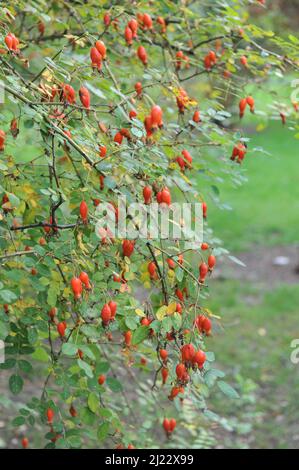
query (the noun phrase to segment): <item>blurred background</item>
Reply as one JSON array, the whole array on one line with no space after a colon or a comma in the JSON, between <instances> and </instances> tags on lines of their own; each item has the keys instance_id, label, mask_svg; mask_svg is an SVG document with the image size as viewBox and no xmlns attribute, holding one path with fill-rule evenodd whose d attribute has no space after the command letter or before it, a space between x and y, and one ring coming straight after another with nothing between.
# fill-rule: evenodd
<instances>
[{"instance_id":1,"label":"blurred background","mask_svg":"<svg viewBox=\"0 0 299 470\"><path fill-rule=\"evenodd\" d=\"M217 275L211 282L212 295L209 304L211 310L221 316L224 331L211 340L211 348L215 353L219 368L229 372L231 381L241 394L241 400L224 402L222 397L212 396L210 402L212 410L225 416L224 430L215 424L216 447L265 448L299 448L298 422L299 418L299 365L291 362L291 342L299 337L299 185L299 137L298 128L283 125L278 114L277 121L261 123L260 116L252 116L244 133L250 137L250 149L257 148L256 153L251 151L244 165L243 176L248 180L241 186L234 186L225 182L220 189L219 197L229 210L214 210L210 212L209 222L216 234L220 234L226 248L247 266L224 262L218 266ZM267 10L252 8L256 23L283 36L296 35L299 12L299 1L267 1ZM290 103L292 90L292 81L299 78L295 76L277 77L279 91L277 96L260 92L256 84L251 90L260 109L272 111L274 101ZM266 153L258 153L261 146Z\"/></svg>"}]
</instances>

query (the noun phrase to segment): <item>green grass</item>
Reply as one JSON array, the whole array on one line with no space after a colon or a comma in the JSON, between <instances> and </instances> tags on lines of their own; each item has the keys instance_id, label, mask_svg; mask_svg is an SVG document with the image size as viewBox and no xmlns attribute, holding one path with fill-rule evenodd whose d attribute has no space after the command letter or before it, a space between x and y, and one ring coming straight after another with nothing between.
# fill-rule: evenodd
<instances>
[{"instance_id":1,"label":"green grass","mask_svg":"<svg viewBox=\"0 0 299 470\"><path fill-rule=\"evenodd\" d=\"M233 424L234 433L218 431L218 440L224 447L299 448L299 439L297 430L299 418L299 365L291 362L291 341L299 337L298 309L299 301L299 285L283 284L268 291L263 283L258 285L251 282L227 279L211 281L211 296L207 305L214 313L221 316L221 327L215 327L213 336L207 340L207 349L215 351L217 367L223 369L228 375L227 381L239 390L241 396L240 401L225 399L218 393L211 393L210 405L213 410ZM214 206L209 208L209 223L216 235L233 254L241 250L252 251L259 246L285 245L298 243L299 197L299 140L294 138L296 130L282 125L281 120L273 121L260 132L254 130L263 117L246 115L243 122L244 134L250 138L249 150L242 167L243 174L248 178L248 182L237 188L226 182L220 188L220 201L231 205L232 211L223 211ZM286 77L279 87L280 98L250 90L256 99L258 110L267 111L274 100L290 103L291 79ZM261 147L271 155L252 151L256 147Z\"/></svg>"},{"instance_id":2,"label":"green grass","mask_svg":"<svg viewBox=\"0 0 299 470\"><path fill-rule=\"evenodd\" d=\"M292 111L291 94L294 89L291 85L293 77L287 76L282 78L272 77L268 85L268 92L251 87L247 87L243 94L251 94L255 97L256 105L256 115L251 115L247 112L241 124L244 131L244 136L250 138L248 153L242 165L242 171L249 181L240 187L233 187L227 183L219 187L221 203L226 202L231 206L232 211L223 211L213 206L209 211L209 224L215 230L215 234L221 238L227 248L234 251L247 249L257 244L277 245L295 243L299 241L298 230L299 198L299 140L294 137L297 131L289 128L295 123L295 114L291 113L287 120L287 124L283 126L279 117L278 107L285 105ZM268 154L252 150L259 147L263 148ZM256 128L260 125L265 126L264 130L257 132ZM277 120L268 120L269 116L276 116ZM277 93L271 92L272 88L277 89Z\"/></svg>"},{"instance_id":3,"label":"green grass","mask_svg":"<svg viewBox=\"0 0 299 470\"><path fill-rule=\"evenodd\" d=\"M293 137L294 133L290 131L278 122L272 124L264 131L253 136L249 148L261 147L270 152L271 156L249 151L243 165L245 173L249 181L242 186L236 188L226 185L221 188L220 198L222 202L227 202L232 207L232 211L224 211L213 207L209 214L209 224L224 242L224 246L231 250L243 250L252 247L256 244L276 245L297 243L299 239L298 230L299 198L299 141Z\"/></svg>"},{"instance_id":4,"label":"green grass","mask_svg":"<svg viewBox=\"0 0 299 470\"><path fill-rule=\"evenodd\" d=\"M299 294L299 286L281 286L272 291L263 291L261 287L229 280L223 282L217 281L213 283L213 296L208 306L214 311L222 315L221 325L225 328L216 330L213 337L208 340L208 348L215 351L218 366L229 373L229 382L234 384L237 375L251 380L258 385L249 402L244 397L244 390L240 390L242 397L239 405L233 400L223 400L223 396L212 394L211 401L212 409L229 419L236 418L241 422L249 422L252 428L248 435L243 438L243 444L250 438L250 447L268 448L275 447L281 448L292 447L299 448L298 434L296 429L299 418L299 410L297 405L299 400L299 364L293 364L290 359L291 350L290 343L295 338L299 338L298 314ZM226 436L226 446L235 447L238 442L238 434Z\"/></svg>"}]
</instances>

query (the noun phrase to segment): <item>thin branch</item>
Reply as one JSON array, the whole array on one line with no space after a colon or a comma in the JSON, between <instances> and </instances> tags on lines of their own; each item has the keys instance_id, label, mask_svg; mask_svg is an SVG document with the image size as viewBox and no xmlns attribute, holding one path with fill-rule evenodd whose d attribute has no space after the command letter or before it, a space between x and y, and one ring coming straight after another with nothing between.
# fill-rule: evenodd
<instances>
[{"instance_id":1,"label":"thin branch","mask_svg":"<svg viewBox=\"0 0 299 470\"><path fill-rule=\"evenodd\" d=\"M12 226L11 225L10 230L15 231L22 231L27 229L36 228L45 228L47 227L61 230L74 228L83 224L80 222L78 222L74 224L68 224L64 225L56 224L52 224L45 222L38 222L40 223L36 223L20 226Z\"/></svg>"},{"instance_id":2,"label":"thin branch","mask_svg":"<svg viewBox=\"0 0 299 470\"><path fill-rule=\"evenodd\" d=\"M164 278L161 271L155 255L151 244L148 242L147 241L146 245L150 252L154 262L157 268L161 283L162 289L163 294L166 305L168 304L168 296L166 287L165 283ZM162 251L161 248L160 251Z\"/></svg>"},{"instance_id":3,"label":"thin branch","mask_svg":"<svg viewBox=\"0 0 299 470\"><path fill-rule=\"evenodd\" d=\"M8 254L2 255L0 256L0 260L2 260L11 258L21 256L33 254L37 254L35 252L30 250L31 251L19 251L11 253L6 253Z\"/></svg>"}]
</instances>

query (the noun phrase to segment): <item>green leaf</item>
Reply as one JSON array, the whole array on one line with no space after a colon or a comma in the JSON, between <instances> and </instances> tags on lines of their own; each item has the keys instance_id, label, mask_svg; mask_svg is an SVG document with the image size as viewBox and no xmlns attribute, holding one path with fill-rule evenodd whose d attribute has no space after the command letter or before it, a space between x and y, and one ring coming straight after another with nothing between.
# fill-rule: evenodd
<instances>
[{"instance_id":1,"label":"green leaf","mask_svg":"<svg viewBox=\"0 0 299 470\"><path fill-rule=\"evenodd\" d=\"M1 369L4 370L9 369L14 367L16 363L16 359L12 358L8 358L10 359L6 359L4 363L0 364L0 371Z\"/></svg>"},{"instance_id":2,"label":"green leaf","mask_svg":"<svg viewBox=\"0 0 299 470\"><path fill-rule=\"evenodd\" d=\"M82 422L88 426L92 426L94 424L96 417L96 415L90 411L91 410L87 407L85 407L81 410L80 415Z\"/></svg>"},{"instance_id":3,"label":"green leaf","mask_svg":"<svg viewBox=\"0 0 299 470\"><path fill-rule=\"evenodd\" d=\"M9 381L9 385L11 392L15 395L19 394L21 391L23 387L23 381L22 377L17 374L13 374L10 378Z\"/></svg>"},{"instance_id":4,"label":"green leaf","mask_svg":"<svg viewBox=\"0 0 299 470\"><path fill-rule=\"evenodd\" d=\"M137 322L135 318L133 317L128 316L127 318L126 316L125 322L126 326L131 330L135 330L137 326L138 323Z\"/></svg>"},{"instance_id":5,"label":"green leaf","mask_svg":"<svg viewBox=\"0 0 299 470\"><path fill-rule=\"evenodd\" d=\"M93 371L90 365L84 361L80 359L78 359L77 362L79 366L85 373L88 377L93 378Z\"/></svg>"},{"instance_id":6,"label":"green leaf","mask_svg":"<svg viewBox=\"0 0 299 470\"><path fill-rule=\"evenodd\" d=\"M100 416L104 417L105 418L109 418L113 415L112 411L107 408L100 408L98 411Z\"/></svg>"},{"instance_id":7,"label":"green leaf","mask_svg":"<svg viewBox=\"0 0 299 470\"><path fill-rule=\"evenodd\" d=\"M222 379L225 375L224 372L221 371L216 369L209 369L204 375L204 379L208 387L211 388L214 384L217 379L217 378L221 377Z\"/></svg>"},{"instance_id":8,"label":"green leaf","mask_svg":"<svg viewBox=\"0 0 299 470\"><path fill-rule=\"evenodd\" d=\"M238 258L232 255L228 255L228 258L235 263L243 267L246 267L246 264L245 264Z\"/></svg>"},{"instance_id":9,"label":"green leaf","mask_svg":"<svg viewBox=\"0 0 299 470\"><path fill-rule=\"evenodd\" d=\"M48 305L52 306L57 304L57 297L59 293L60 289L59 288L59 284L55 283L52 283L50 286L49 290L48 288L47 301Z\"/></svg>"},{"instance_id":10,"label":"green leaf","mask_svg":"<svg viewBox=\"0 0 299 470\"><path fill-rule=\"evenodd\" d=\"M97 360L96 359L95 355L94 354L90 348L90 347L83 345L85 346L80 346L79 349L81 349L85 356L86 356L93 361Z\"/></svg>"},{"instance_id":11,"label":"green leaf","mask_svg":"<svg viewBox=\"0 0 299 470\"><path fill-rule=\"evenodd\" d=\"M81 439L81 437L77 435L76 436L74 435L75 436L71 436L68 438L68 442L70 446L70 447L75 448L80 448L82 444Z\"/></svg>"},{"instance_id":12,"label":"green leaf","mask_svg":"<svg viewBox=\"0 0 299 470\"><path fill-rule=\"evenodd\" d=\"M24 372L27 373L31 372L33 368L30 362L29 362L25 360L19 360L18 363L19 368Z\"/></svg>"},{"instance_id":13,"label":"green leaf","mask_svg":"<svg viewBox=\"0 0 299 470\"><path fill-rule=\"evenodd\" d=\"M17 417L12 421L12 425L16 427L20 426L24 424L25 424L25 418L23 416L19 416Z\"/></svg>"},{"instance_id":14,"label":"green leaf","mask_svg":"<svg viewBox=\"0 0 299 470\"><path fill-rule=\"evenodd\" d=\"M206 359L210 362L214 362L215 360L215 356L214 352L209 352L211 351L205 353L206 355Z\"/></svg>"},{"instance_id":15,"label":"green leaf","mask_svg":"<svg viewBox=\"0 0 299 470\"><path fill-rule=\"evenodd\" d=\"M99 407L99 400L98 395L94 392L90 392L88 398L88 406L90 410L94 413L96 412Z\"/></svg>"},{"instance_id":16,"label":"green leaf","mask_svg":"<svg viewBox=\"0 0 299 470\"><path fill-rule=\"evenodd\" d=\"M109 388L114 392L119 392L123 390L122 384L116 379L112 377L108 377L106 380L106 383Z\"/></svg>"},{"instance_id":17,"label":"green leaf","mask_svg":"<svg viewBox=\"0 0 299 470\"><path fill-rule=\"evenodd\" d=\"M147 338L149 334L149 330L148 326L144 326L144 325L139 327L133 332L132 341L132 345L136 345L142 342Z\"/></svg>"},{"instance_id":18,"label":"green leaf","mask_svg":"<svg viewBox=\"0 0 299 470\"><path fill-rule=\"evenodd\" d=\"M240 397L236 390L224 381L218 381L217 384L220 390L228 397L234 399L240 398Z\"/></svg>"},{"instance_id":19,"label":"green leaf","mask_svg":"<svg viewBox=\"0 0 299 470\"><path fill-rule=\"evenodd\" d=\"M104 440L107 436L109 431L109 423L107 422L103 422L99 427L97 432L97 436L100 441Z\"/></svg>"},{"instance_id":20,"label":"green leaf","mask_svg":"<svg viewBox=\"0 0 299 470\"><path fill-rule=\"evenodd\" d=\"M175 330L179 330L182 324L182 315L181 315L177 312L176 311L172 317L172 323Z\"/></svg>"},{"instance_id":21,"label":"green leaf","mask_svg":"<svg viewBox=\"0 0 299 470\"><path fill-rule=\"evenodd\" d=\"M8 323L3 321L0 321L0 338L1 340L5 340L8 335L9 331L8 327Z\"/></svg>"},{"instance_id":22,"label":"green leaf","mask_svg":"<svg viewBox=\"0 0 299 470\"><path fill-rule=\"evenodd\" d=\"M73 343L67 342L68 343L64 343L62 347L62 353L68 356L74 356L76 355L78 350L78 346L77 345Z\"/></svg>"},{"instance_id":23,"label":"green leaf","mask_svg":"<svg viewBox=\"0 0 299 470\"><path fill-rule=\"evenodd\" d=\"M171 317L168 316L166 317L162 320L162 327L165 332L169 332L171 330L172 326L172 321Z\"/></svg>"},{"instance_id":24,"label":"green leaf","mask_svg":"<svg viewBox=\"0 0 299 470\"><path fill-rule=\"evenodd\" d=\"M29 328L27 331L28 340L30 344L34 344L37 341L38 337L38 333L36 329L34 328Z\"/></svg>"},{"instance_id":25,"label":"green leaf","mask_svg":"<svg viewBox=\"0 0 299 470\"><path fill-rule=\"evenodd\" d=\"M15 293L9 290L1 290L0 293L0 295L3 301L8 304L13 302L17 300L17 297Z\"/></svg>"},{"instance_id":26,"label":"green leaf","mask_svg":"<svg viewBox=\"0 0 299 470\"><path fill-rule=\"evenodd\" d=\"M97 375L103 374L107 374L110 368L110 364L107 362L101 362L96 365L96 371Z\"/></svg>"},{"instance_id":27,"label":"green leaf","mask_svg":"<svg viewBox=\"0 0 299 470\"><path fill-rule=\"evenodd\" d=\"M30 410L26 408L21 408L20 410L19 408L19 413L24 416L29 416L30 414Z\"/></svg>"},{"instance_id":28,"label":"green leaf","mask_svg":"<svg viewBox=\"0 0 299 470\"><path fill-rule=\"evenodd\" d=\"M43 362L47 362L49 361L49 357L47 353L43 348L39 347L38 348L37 347L32 355L31 355L33 359Z\"/></svg>"},{"instance_id":29,"label":"green leaf","mask_svg":"<svg viewBox=\"0 0 299 470\"><path fill-rule=\"evenodd\" d=\"M180 267L178 267L175 272L176 277L179 282L182 282L184 276L184 272L182 268Z\"/></svg>"}]
</instances>

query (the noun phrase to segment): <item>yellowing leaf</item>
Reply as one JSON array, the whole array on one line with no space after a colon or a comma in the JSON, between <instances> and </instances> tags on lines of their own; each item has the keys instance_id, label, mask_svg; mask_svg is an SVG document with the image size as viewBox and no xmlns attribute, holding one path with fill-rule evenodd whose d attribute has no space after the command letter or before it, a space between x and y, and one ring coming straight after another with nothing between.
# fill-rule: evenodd
<instances>
[{"instance_id":1,"label":"yellowing leaf","mask_svg":"<svg viewBox=\"0 0 299 470\"><path fill-rule=\"evenodd\" d=\"M177 303L175 302L173 302L169 304L167 308L167 314L170 315L174 314L175 310L176 312Z\"/></svg>"},{"instance_id":2,"label":"yellowing leaf","mask_svg":"<svg viewBox=\"0 0 299 470\"><path fill-rule=\"evenodd\" d=\"M221 319L221 316L220 316L213 314L213 313L210 309L206 308L201 309L203 310L203 312L207 314L207 315L217 319Z\"/></svg>"},{"instance_id":3,"label":"yellowing leaf","mask_svg":"<svg viewBox=\"0 0 299 470\"><path fill-rule=\"evenodd\" d=\"M140 309L136 309L135 312L138 316L143 317L145 317L145 313Z\"/></svg>"},{"instance_id":4,"label":"yellowing leaf","mask_svg":"<svg viewBox=\"0 0 299 470\"><path fill-rule=\"evenodd\" d=\"M163 307L160 307L156 313L156 318L160 321L164 320L163 319L167 314L167 308L169 308L165 305L161 306Z\"/></svg>"},{"instance_id":5,"label":"yellowing leaf","mask_svg":"<svg viewBox=\"0 0 299 470\"><path fill-rule=\"evenodd\" d=\"M173 270L169 269L168 272L168 277L171 279L175 277L175 272Z\"/></svg>"},{"instance_id":6,"label":"yellowing leaf","mask_svg":"<svg viewBox=\"0 0 299 470\"><path fill-rule=\"evenodd\" d=\"M182 174L181 177L190 185L192 185L191 181L185 176L187 175Z\"/></svg>"},{"instance_id":7,"label":"yellowing leaf","mask_svg":"<svg viewBox=\"0 0 299 470\"><path fill-rule=\"evenodd\" d=\"M88 250L87 249L83 243L82 239L83 237L83 235L80 231L77 236L77 239L79 247L83 253L87 255L88 254Z\"/></svg>"}]
</instances>

